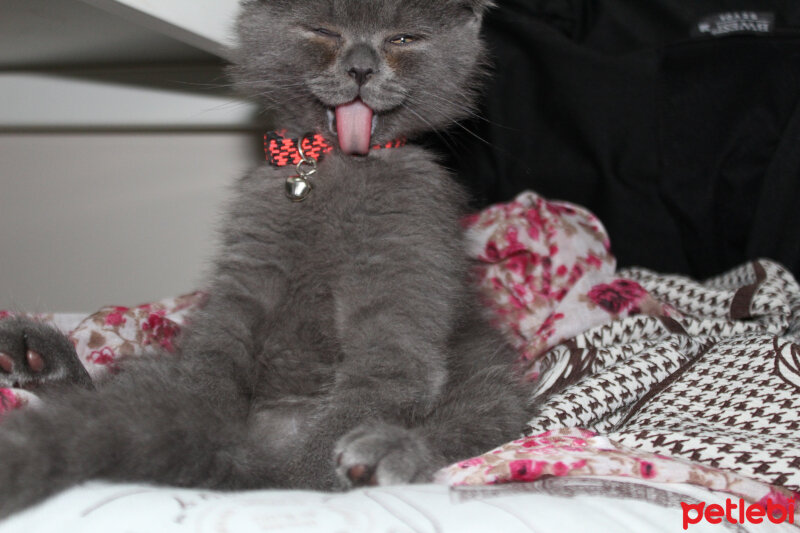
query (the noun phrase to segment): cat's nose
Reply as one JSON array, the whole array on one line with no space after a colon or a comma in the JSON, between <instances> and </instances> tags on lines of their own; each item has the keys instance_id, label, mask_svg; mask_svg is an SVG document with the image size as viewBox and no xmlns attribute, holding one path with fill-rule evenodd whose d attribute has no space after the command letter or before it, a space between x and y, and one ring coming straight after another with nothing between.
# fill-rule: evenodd
<instances>
[{"instance_id":1,"label":"cat's nose","mask_svg":"<svg viewBox=\"0 0 800 533\"><path fill-rule=\"evenodd\" d=\"M364 85L374 72L372 68L368 68L352 67L348 72L349 75L355 79L359 86Z\"/></svg>"},{"instance_id":2,"label":"cat's nose","mask_svg":"<svg viewBox=\"0 0 800 533\"><path fill-rule=\"evenodd\" d=\"M347 50L343 58L343 63L344 71L357 82L359 86L363 86L372 76L377 74L380 60L378 55L372 46L366 43L355 43L352 47Z\"/></svg>"}]
</instances>

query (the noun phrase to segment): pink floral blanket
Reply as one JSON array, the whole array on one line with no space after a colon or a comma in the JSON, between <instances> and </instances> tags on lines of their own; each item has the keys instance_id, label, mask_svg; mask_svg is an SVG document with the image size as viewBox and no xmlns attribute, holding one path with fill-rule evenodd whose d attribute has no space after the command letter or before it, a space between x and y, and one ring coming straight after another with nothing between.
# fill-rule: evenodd
<instances>
[{"instance_id":1,"label":"pink floral blanket","mask_svg":"<svg viewBox=\"0 0 800 533\"><path fill-rule=\"evenodd\" d=\"M519 351L519 364L541 409L528 425L527 436L441 470L437 479L456 487L508 483L533 483L551 476L639 478L653 482L690 483L733 494L752 502L796 500L800 484L800 447L796 446L800 425L800 286L784 268L768 260L758 260L705 282L638 269L617 270L606 231L596 217L578 206L547 200L529 191L507 204L495 206L465 220L470 253L476 260L476 279L496 323ZM124 359L145 353L154 343L169 350L190 311L203 303L202 292L134 307L106 307L87 317L38 315L68 333L93 380L107 379ZM0 388L0 413L37 402L35 396L25 391Z\"/></svg>"}]
</instances>

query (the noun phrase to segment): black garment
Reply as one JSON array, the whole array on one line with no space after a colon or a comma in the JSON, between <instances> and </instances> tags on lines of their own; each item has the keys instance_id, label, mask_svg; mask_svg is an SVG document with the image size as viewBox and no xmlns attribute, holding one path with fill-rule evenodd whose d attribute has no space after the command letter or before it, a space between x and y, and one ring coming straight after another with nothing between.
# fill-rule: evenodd
<instances>
[{"instance_id":1,"label":"black garment","mask_svg":"<svg viewBox=\"0 0 800 533\"><path fill-rule=\"evenodd\" d=\"M486 21L486 33L495 61L495 77L488 87L482 113L488 120L469 121L465 126L489 144L460 129L432 141L449 153L449 165L457 170L474 192L477 206L511 199L528 188L551 198L563 199L587 206L599 216L610 233L613 250L621 266L636 265L705 278L754 257L776 258L800 276L800 215L796 206L800 198L800 1L794 0L502 0Z\"/></svg>"}]
</instances>

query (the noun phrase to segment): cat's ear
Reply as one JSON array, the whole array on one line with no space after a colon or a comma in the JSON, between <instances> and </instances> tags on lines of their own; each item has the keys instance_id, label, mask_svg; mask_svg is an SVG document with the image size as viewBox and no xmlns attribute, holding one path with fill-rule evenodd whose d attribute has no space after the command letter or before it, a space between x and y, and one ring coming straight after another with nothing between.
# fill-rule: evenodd
<instances>
[{"instance_id":1,"label":"cat's ear","mask_svg":"<svg viewBox=\"0 0 800 533\"><path fill-rule=\"evenodd\" d=\"M492 0L458 0L460 4L464 7L469 9L473 12L476 17L482 18L486 11L496 5Z\"/></svg>"}]
</instances>

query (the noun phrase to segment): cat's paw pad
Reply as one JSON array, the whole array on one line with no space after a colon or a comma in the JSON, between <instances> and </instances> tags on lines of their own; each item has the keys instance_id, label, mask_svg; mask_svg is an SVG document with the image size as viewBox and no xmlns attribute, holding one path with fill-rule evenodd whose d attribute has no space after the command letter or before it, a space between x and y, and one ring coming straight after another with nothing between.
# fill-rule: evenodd
<instances>
[{"instance_id":1,"label":"cat's paw pad","mask_svg":"<svg viewBox=\"0 0 800 533\"><path fill-rule=\"evenodd\" d=\"M337 442L334 452L335 468L340 482L347 487L353 487L400 484L427 481L434 472L434 460L427 444L422 437L412 430L398 426L382 424L366 424L358 427L347 434Z\"/></svg>"},{"instance_id":2,"label":"cat's paw pad","mask_svg":"<svg viewBox=\"0 0 800 533\"><path fill-rule=\"evenodd\" d=\"M34 389L50 384L74 383L90 389L92 384L90 377L78 358L73 346L66 336L51 326L23 318L9 318L0 321L0 387Z\"/></svg>"}]
</instances>

